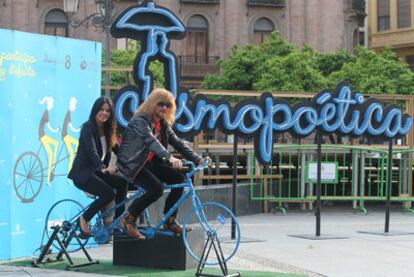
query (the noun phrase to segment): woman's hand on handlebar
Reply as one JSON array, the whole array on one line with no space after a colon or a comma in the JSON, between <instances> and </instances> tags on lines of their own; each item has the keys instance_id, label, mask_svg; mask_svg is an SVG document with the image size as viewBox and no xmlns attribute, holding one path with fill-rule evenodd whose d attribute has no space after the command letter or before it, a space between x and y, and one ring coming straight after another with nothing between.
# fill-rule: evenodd
<instances>
[{"instance_id":1,"label":"woman's hand on handlebar","mask_svg":"<svg viewBox=\"0 0 414 277\"><path fill-rule=\"evenodd\" d=\"M178 169L182 168L183 164L182 160L176 158L171 155L170 159L169 160L170 164L175 168L179 168Z\"/></svg>"},{"instance_id":2,"label":"woman's hand on handlebar","mask_svg":"<svg viewBox=\"0 0 414 277\"><path fill-rule=\"evenodd\" d=\"M205 162L206 163L208 164L212 162L211 161L210 157L206 156L207 157L202 158L198 165L198 166L202 166Z\"/></svg>"}]
</instances>

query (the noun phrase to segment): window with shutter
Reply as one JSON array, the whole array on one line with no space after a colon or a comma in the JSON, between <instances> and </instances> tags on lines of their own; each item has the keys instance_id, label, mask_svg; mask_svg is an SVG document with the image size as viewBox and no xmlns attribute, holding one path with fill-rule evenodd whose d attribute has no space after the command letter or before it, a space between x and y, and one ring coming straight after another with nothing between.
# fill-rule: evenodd
<instances>
[{"instance_id":1,"label":"window with shutter","mask_svg":"<svg viewBox=\"0 0 414 277\"><path fill-rule=\"evenodd\" d=\"M45 21L45 26L44 33L50 35L68 37L68 22L67 18L65 14L62 10L58 9L54 9L50 11L46 14Z\"/></svg>"},{"instance_id":2,"label":"window with shutter","mask_svg":"<svg viewBox=\"0 0 414 277\"><path fill-rule=\"evenodd\" d=\"M207 63L208 59L208 22L203 16L199 15L193 15L189 20L187 24L188 31L186 41L186 49L187 59L192 59L191 63Z\"/></svg>"},{"instance_id":3,"label":"window with shutter","mask_svg":"<svg viewBox=\"0 0 414 277\"><path fill-rule=\"evenodd\" d=\"M378 31L385 31L390 29L390 0L377 0L377 27Z\"/></svg>"},{"instance_id":4,"label":"window with shutter","mask_svg":"<svg viewBox=\"0 0 414 277\"><path fill-rule=\"evenodd\" d=\"M406 62L409 66L412 71L414 72L414 55L410 55L412 56L406 56Z\"/></svg>"},{"instance_id":5,"label":"window with shutter","mask_svg":"<svg viewBox=\"0 0 414 277\"><path fill-rule=\"evenodd\" d=\"M398 20L398 28L406 28L411 26L411 0L398 0L397 4Z\"/></svg>"}]
</instances>

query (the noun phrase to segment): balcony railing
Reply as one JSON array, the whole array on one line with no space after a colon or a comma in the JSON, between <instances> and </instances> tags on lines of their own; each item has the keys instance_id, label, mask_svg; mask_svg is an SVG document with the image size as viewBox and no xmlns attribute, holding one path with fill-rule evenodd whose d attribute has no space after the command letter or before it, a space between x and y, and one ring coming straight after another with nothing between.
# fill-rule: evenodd
<instances>
[{"instance_id":1,"label":"balcony railing","mask_svg":"<svg viewBox=\"0 0 414 277\"><path fill-rule=\"evenodd\" d=\"M180 69L180 74L182 77L193 78L198 78L202 79L206 74L219 74L219 67L218 65L219 57L215 56L179 56L178 58Z\"/></svg>"},{"instance_id":2,"label":"balcony railing","mask_svg":"<svg viewBox=\"0 0 414 277\"><path fill-rule=\"evenodd\" d=\"M219 4L220 2L220 0L180 0L181 3L187 3L204 4Z\"/></svg>"},{"instance_id":3,"label":"balcony railing","mask_svg":"<svg viewBox=\"0 0 414 277\"><path fill-rule=\"evenodd\" d=\"M247 0L247 5L252 6L262 6L279 7L285 7L286 5L286 0Z\"/></svg>"}]
</instances>

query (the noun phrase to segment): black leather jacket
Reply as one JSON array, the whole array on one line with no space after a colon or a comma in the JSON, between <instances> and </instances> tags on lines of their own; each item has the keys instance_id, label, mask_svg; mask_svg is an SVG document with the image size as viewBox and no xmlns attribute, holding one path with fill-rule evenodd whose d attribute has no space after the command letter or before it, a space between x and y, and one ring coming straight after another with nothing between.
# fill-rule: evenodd
<instances>
[{"instance_id":1,"label":"black leather jacket","mask_svg":"<svg viewBox=\"0 0 414 277\"><path fill-rule=\"evenodd\" d=\"M178 138L172 128L166 123L162 121L160 130L161 138L161 142L155 137L152 131L153 127L150 119L144 113L137 113L131 118L125 131L123 139L118 152L117 161L117 167L123 177L132 182L143 167L144 167L149 151L152 151L156 157L163 161L167 162L171 156L168 150L168 144L174 147L175 150L181 154L187 159L197 164L202 160L193 150L183 143L183 141Z\"/></svg>"}]
</instances>

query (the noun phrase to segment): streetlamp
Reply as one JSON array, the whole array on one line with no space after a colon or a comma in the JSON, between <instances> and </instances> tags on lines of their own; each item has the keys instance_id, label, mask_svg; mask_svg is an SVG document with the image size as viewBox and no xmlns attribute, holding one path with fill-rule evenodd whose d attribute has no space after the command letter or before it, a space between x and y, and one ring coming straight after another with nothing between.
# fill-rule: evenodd
<instances>
[{"instance_id":1,"label":"streetlamp","mask_svg":"<svg viewBox=\"0 0 414 277\"><path fill-rule=\"evenodd\" d=\"M85 24L87 28L90 24L98 28L102 28L102 31L105 32L106 39L105 46L106 50L105 61L105 65L106 69L105 74L105 96L110 97L110 71L109 73L110 57L111 41L110 30L112 22L116 13L114 7L112 0L95 0L96 8L96 12L89 15L85 18L81 20L73 18L74 14L78 11L79 0L64 0L64 11L68 14L69 20L69 25L75 28L79 27L84 24Z\"/></svg>"}]
</instances>

